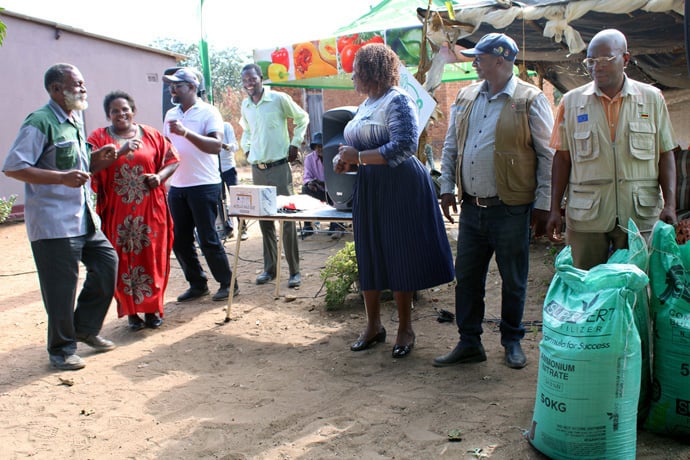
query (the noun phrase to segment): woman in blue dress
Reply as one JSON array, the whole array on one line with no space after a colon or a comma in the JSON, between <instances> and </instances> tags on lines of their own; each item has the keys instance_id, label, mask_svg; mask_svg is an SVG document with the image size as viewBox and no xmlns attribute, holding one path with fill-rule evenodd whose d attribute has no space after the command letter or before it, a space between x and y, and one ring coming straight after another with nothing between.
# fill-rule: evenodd
<instances>
[{"instance_id":1,"label":"woman in blue dress","mask_svg":"<svg viewBox=\"0 0 690 460\"><path fill-rule=\"evenodd\" d=\"M411 314L413 293L417 291L450 282L454 279L453 259L432 180L427 170L416 157L419 132L417 109L414 102L404 90L398 86L400 61L391 49L381 44L368 44L356 53L352 78L356 91L368 96L344 130L345 145L341 145L334 165L335 172L342 173L358 169L353 200L353 223L360 287L364 296L367 318L367 328L351 346L352 351L364 350L380 342L385 342L386 331L381 322L380 309L380 294L382 290L391 289L398 311L398 330L392 354L395 359L410 355L415 343Z\"/></svg>"}]
</instances>

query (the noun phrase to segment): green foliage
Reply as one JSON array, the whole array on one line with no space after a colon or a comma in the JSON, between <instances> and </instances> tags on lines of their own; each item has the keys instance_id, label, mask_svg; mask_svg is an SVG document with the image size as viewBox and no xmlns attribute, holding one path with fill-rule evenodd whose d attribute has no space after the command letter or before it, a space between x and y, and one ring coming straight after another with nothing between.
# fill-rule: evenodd
<instances>
[{"instance_id":1,"label":"green foliage","mask_svg":"<svg viewBox=\"0 0 690 460\"><path fill-rule=\"evenodd\" d=\"M229 88L236 89L241 88L241 69L243 65L252 61L250 56L233 47L219 50L209 45L209 56L212 82L213 100L217 102L223 101L227 94ZM180 61L178 65L194 67L201 71L202 69L199 47L197 43L193 44L183 43L174 39L157 39L150 46L187 56L186 60Z\"/></svg>"},{"instance_id":2,"label":"green foliage","mask_svg":"<svg viewBox=\"0 0 690 460\"><path fill-rule=\"evenodd\" d=\"M1 46L6 35L6 26L1 20L0 23L0 44ZM0 12L4 10L4 8L0 8Z\"/></svg>"},{"instance_id":3,"label":"green foliage","mask_svg":"<svg viewBox=\"0 0 690 460\"><path fill-rule=\"evenodd\" d=\"M555 259L558 254L559 253L561 248L555 245L553 245L548 248L544 258L543 263L548 266L553 266L555 262Z\"/></svg>"},{"instance_id":4,"label":"green foliage","mask_svg":"<svg viewBox=\"0 0 690 460\"><path fill-rule=\"evenodd\" d=\"M17 197L16 195L11 195L8 199L4 197L0 198L0 223L5 222L11 213L12 209Z\"/></svg>"},{"instance_id":5,"label":"green foliage","mask_svg":"<svg viewBox=\"0 0 690 460\"><path fill-rule=\"evenodd\" d=\"M325 301L327 310L336 308L342 305L350 292L356 292L355 285L358 279L358 270L355 251L353 242L346 242L344 247L334 255L330 257L326 260L326 264L320 275L323 280L326 287L326 294Z\"/></svg>"}]
</instances>

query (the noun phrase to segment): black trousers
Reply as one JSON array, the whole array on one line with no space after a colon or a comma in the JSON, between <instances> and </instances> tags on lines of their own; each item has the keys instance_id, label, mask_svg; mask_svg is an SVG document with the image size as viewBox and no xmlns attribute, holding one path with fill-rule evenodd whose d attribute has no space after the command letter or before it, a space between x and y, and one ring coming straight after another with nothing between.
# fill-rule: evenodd
<instances>
[{"instance_id":1,"label":"black trousers","mask_svg":"<svg viewBox=\"0 0 690 460\"><path fill-rule=\"evenodd\" d=\"M76 339L77 334L95 335L99 333L113 297L116 281L118 262L117 253L101 230L77 237L39 240L31 243L32 250L38 273L43 301L48 317L47 348L49 354L65 356L74 354L77 348ZM86 278L77 299L79 268L80 261L86 268Z\"/></svg>"}]
</instances>

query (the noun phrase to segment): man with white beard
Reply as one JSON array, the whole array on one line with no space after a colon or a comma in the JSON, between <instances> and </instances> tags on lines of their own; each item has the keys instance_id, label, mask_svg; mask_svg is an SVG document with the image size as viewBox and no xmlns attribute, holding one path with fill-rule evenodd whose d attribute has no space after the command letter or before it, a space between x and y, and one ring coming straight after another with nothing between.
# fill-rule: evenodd
<instances>
[{"instance_id":1,"label":"man with white beard","mask_svg":"<svg viewBox=\"0 0 690 460\"><path fill-rule=\"evenodd\" d=\"M110 144L90 153L84 138L82 110L87 108L87 93L83 77L77 68L70 64L60 63L49 67L44 76L44 85L51 98L47 104L27 116L5 160L3 171L7 176L25 182L25 222L38 274L44 306L48 316L47 347L51 364L59 370L74 370L83 368L86 364L76 353L78 341L85 343L97 351L110 351L116 346L99 335L106 314L113 296L118 262L115 250L100 229L100 221L91 200L90 173L110 164L117 154L115 145ZM87 268L86 278L77 299L77 293L80 261Z\"/></svg>"}]
</instances>

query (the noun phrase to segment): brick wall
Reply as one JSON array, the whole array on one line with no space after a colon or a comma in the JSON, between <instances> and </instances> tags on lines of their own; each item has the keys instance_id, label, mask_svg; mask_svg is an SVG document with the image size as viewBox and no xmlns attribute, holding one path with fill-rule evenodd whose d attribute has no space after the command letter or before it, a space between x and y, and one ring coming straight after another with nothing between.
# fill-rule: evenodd
<instances>
[{"instance_id":1,"label":"brick wall","mask_svg":"<svg viewBox=\"0 0 690 460\"><path fill-rule=\"evenodd\" d=\"M436 162L436 167L440 169L440 161L444 138L448 127L448 115L451 107L460 89L472 83L472 81L443 82L435 92L434 96L443 117L426 129ZM353 90L337 90L327 89L323 91L324 111L343 106L357 106L366 98ZM306 107L305 91L299 88L279 88L275 90L287 93L302 107ZM554 87L545 81L543 90L555 111L554 98ZM307 143L311 133L306 135Z\"/></svg>"}]
</instances>

